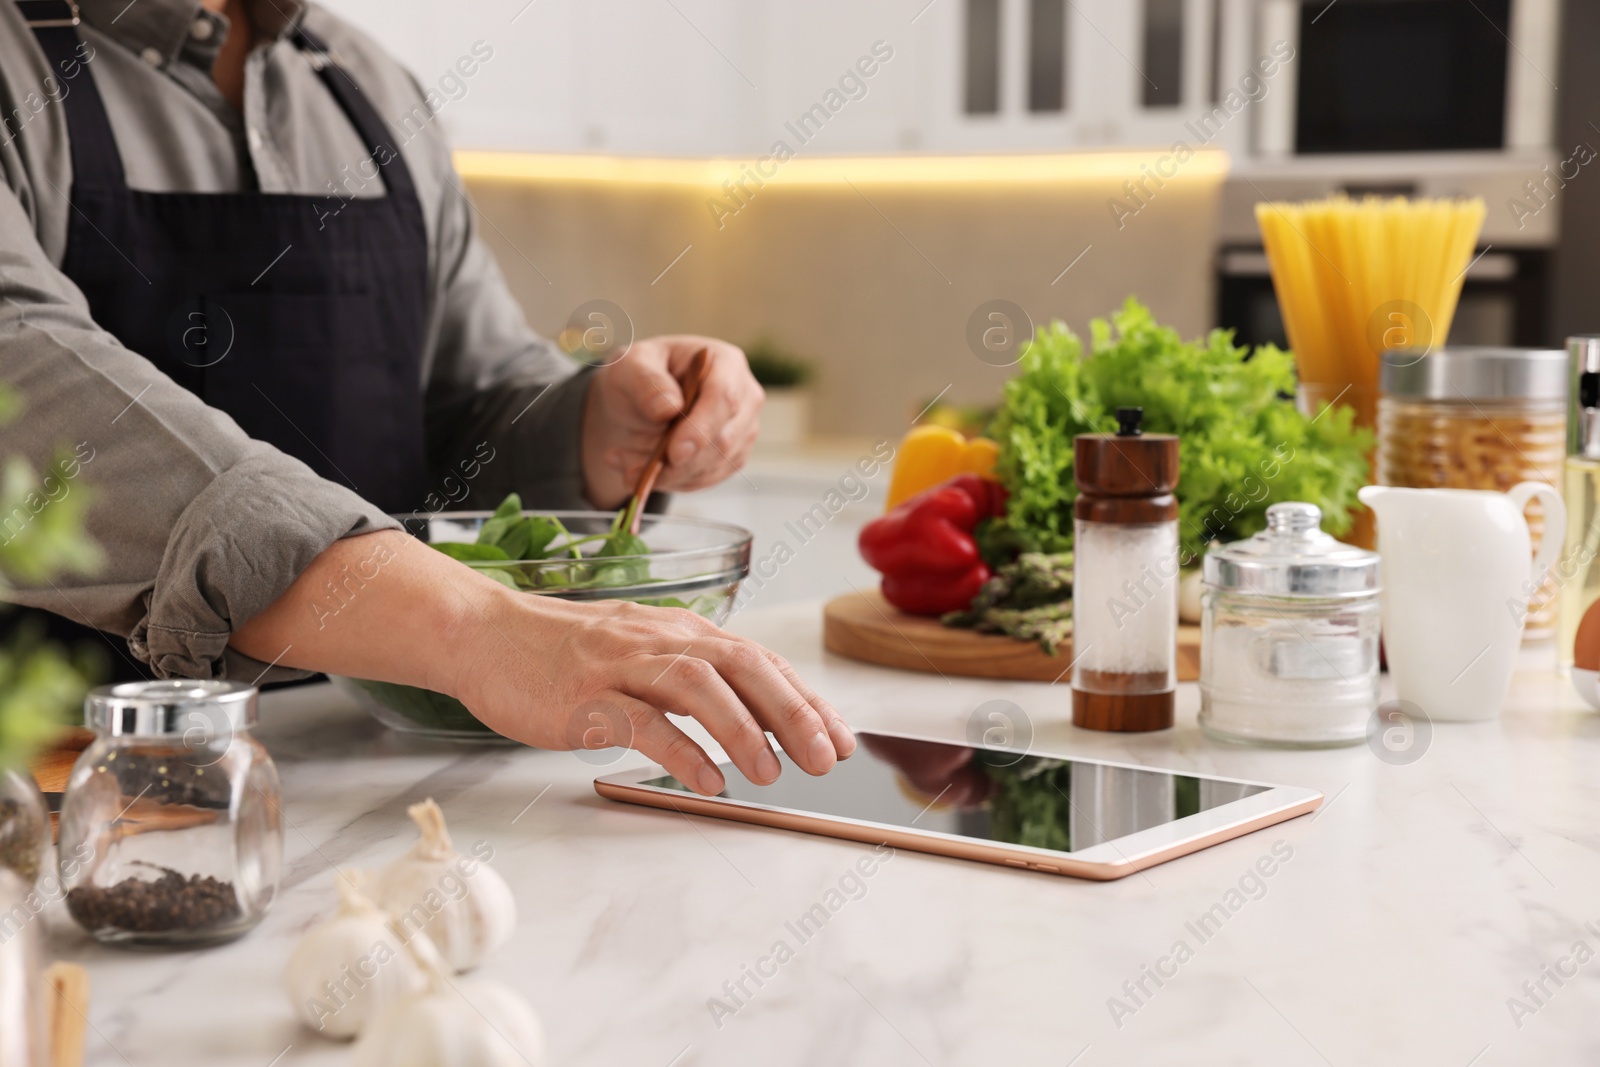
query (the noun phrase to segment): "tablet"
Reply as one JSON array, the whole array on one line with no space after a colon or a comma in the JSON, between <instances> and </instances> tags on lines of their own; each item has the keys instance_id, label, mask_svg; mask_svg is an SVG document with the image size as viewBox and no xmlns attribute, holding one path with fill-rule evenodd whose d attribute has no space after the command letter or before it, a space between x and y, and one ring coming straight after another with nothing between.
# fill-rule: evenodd
<instances>
[{"instance_id":1,"label":"tablet","mask_svg":"<svg viewBox=\"0 0 1600 1067\"><path fill-rule=\"evenodd\" d=\"M1074 758L1065 755L959 743L877 731L860 731L856 753L822 778L808 775L780 753L783 772L771 786L750 784L731 763L720 764L728 787L714 798L696 794L657 766L597 778L596 792L613 800L1079 878L1111 880L1317 809L1323 798L1319 791Z\"/></svg>"}]
</instances>

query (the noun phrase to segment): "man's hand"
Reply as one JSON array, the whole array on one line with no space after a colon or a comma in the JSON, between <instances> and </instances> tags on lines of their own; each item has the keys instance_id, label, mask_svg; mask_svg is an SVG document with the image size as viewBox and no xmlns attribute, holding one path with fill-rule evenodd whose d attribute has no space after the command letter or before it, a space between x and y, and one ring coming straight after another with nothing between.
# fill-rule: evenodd
<instances>
[{"instance_id":1,"label":"man's hand","mask_svg":"<svg viewBox=\"0 0 1600 1067\"><path fill-rule=\"evenodd\" d=\"M744 466L758 431L763 392L751 374L742 350L733 345L710 338L682 335L638 340L621 359L598 370L587 397L582 430L582 462L587 496L596 507L607 509L619 506L630 495L643 468L669 422L681 411L683 395L679 380L700 348L709 349L709 370L698 401L674 433L657 489L687 491L718 484Z\"/></svg>"},{"instance_id":2,"label":"man's hand","mask_svg":"<svg viewBox=\"0 0 1600 1067\"><path fill-rule=\"evenodd\" d=\"M504 736L545 749L570 750L626 747L647 755L696 792L712 796L725 788L725 779L707 754L671 720L673 716L694 717L708 730L747 780L769 785L781 770L766 734L769 730L802 771L821 776L856 749L855 738L836 710L809 687L784 659L752 641L726 632L690 611L612 601L575 603L500 589L493 594L482 616L466 616L462 622L479 637L460 657L453 693L484 723Z\"/></svg>"},{"instance_id":3,"label":"man's hand","mask_svg":"<svg viewBox=\"0 0 1600 1067\"><path fill-rule=\"evenodd\" d=\"M717 794L726 783L708 754L672 722L673 715L698 719L750 781L769 784L780 771L767 731L804 772L820 776L854 751L857 742L843 719L781 657L686 610L611 601L576 603L512 590L396 530L345 538L326 549L280 598L233 632L231 647L264 663L422 687L458 697L485 725L512 739L556 751L624 746L646 754L695 791ZM320 607L336 584L345 591L337 614ZM350 585L351 573L372 577Z\"/></svg>"}]
</instances>

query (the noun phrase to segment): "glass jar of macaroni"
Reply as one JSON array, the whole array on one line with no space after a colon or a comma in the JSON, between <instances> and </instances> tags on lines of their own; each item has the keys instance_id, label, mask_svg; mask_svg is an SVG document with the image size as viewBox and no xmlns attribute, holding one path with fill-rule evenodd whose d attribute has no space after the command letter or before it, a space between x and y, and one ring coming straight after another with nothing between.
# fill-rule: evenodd
<instances>
[{"instance_id":1,"label":"glass jar of macaroni","mask_svg":"<svg viewBox=\"0 0 1600 1067\"><path fill-rule=\"evenodd\" d=\"M1505 491L1522 481L1541 481L1560 488L1566 449L1567 354L1561 350L1458 346L1430 353L1396 350L1383 354L1378 420L1377 484L1394 486ZM1556 614L1554 577L1541 587L1525 589L1517 607L1525 616L1524 641L1546 640L1554 635ZM1545 528L1542 506L1534 500L1527 515L1535 552L1545 534L1561 538L1565 531Z\"/></svg>"}]
</instances>

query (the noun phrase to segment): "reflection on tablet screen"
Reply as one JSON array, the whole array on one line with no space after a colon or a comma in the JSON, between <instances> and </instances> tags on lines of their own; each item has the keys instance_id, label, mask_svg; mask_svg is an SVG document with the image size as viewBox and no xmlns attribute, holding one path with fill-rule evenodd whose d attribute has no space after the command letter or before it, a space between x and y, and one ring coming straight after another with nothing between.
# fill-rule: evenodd
<instances>
[{"instance_id":1,"label":"reflection on tablet screen","mask_svg":"<svg viewBox=\"0 0 1600 1067\"><path fill-rule=\"evenodd\" d=\"M1134 769L941 742L862 732L857 753L822 778L811 777L780 754L784 773L768 787L751 784L731 766L723 765L728 784L721 796L744 802L1065 852L1077 851L1266 791L1269 786L1216 780L1154 770ZM693 792L669 775L642 784L685 792Z\"/></svg>"}]
</instances>

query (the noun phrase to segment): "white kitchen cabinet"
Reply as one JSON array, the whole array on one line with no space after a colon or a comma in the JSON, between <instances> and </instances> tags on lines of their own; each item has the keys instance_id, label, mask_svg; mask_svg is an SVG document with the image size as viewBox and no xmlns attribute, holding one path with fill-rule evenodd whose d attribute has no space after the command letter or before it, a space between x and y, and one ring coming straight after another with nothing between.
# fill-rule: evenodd
<instances>
[{"instance_id":1,"label":"white kitchen cabinet","mask_svg":"<svg viewBox=\"0 0 1600 1067\"><path fill-rule=\"evenodd\" d=\"M901 152L1007 152L1210 143L1245 163L1251 156L1280 157L1292 150L1294 70L1268 78L1265 93L1209 130L1204 121L1276 43L1295 44L1301 0L752 0L412 0L328 0L328 4L389 46L432 88L478 40L495 49L480 73L445 98L439 119L460 146L524 151L758 157L781 138L799 153L878 154ZM1515 154L1549 146L1559 0L1513 0L1514 53L1508 77L1507 150ZM1066 100L1058 111L1029 109L1031 22L1035 10L1060 12ZM968 114L964 106L969 9L997 12L998 107L991 114ZM878 41L894 53L851 99L834 110L821 134L802 143L788 126L819 103ZM1175 13L1180 28L1177 75L1148 48L1147 19L1164 24L1163 12ZM1146 89L1167 101L1150 107Z\"/></svg>"},{"instance_id":2,"label":"white kitchen cabinet","mask_svg":"<svg viewBox=\"0 0 1600 1067\"><path fill-rule=\"evenodd\" d=\"M328 6L388 45L430 88L479 40L491 46L495 56L463 88L445 96L439 120L461 146L548 152L609 152L644 155L760 155L781 138L800 148L786 126L823 99L878 41L894 53L803 150L823 154L877 154L897 152L1005 152L1116 146L1168 146L1182 134L1183 123L1210 110L1214 4L1250 4L1254 0L1059 0L1064 14L1065 107L1040 113L1027 108L1031 5L1056 0L998 0L1000 107L994 115L967 115L962 108L967 0L663 0L485 0L469 4L432 0L328 0ZM1181 102L1164 108L1142 106L1146 4L1171 2L1183 8ZM1231 19L1249 33L1249 17Z\"/></svg>"}]
</instances>

